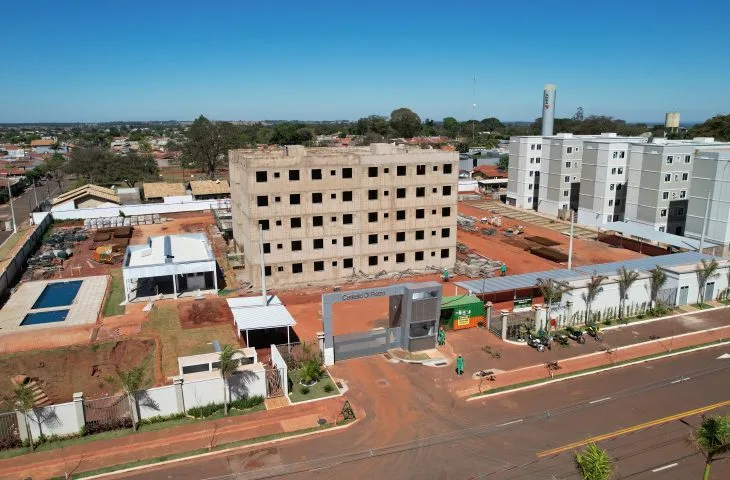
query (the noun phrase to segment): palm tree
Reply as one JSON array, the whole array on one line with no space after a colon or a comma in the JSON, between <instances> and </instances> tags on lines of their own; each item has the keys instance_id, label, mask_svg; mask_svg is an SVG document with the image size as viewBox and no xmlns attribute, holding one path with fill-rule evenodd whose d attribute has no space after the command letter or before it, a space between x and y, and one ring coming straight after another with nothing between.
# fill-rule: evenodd
<instances>
[{"instance_id":1,"label":"palm tree","mask_svg":"<svg viewBox=\"0 0 730 480\"><path fill-rule=\"evenodd\" d=\"M625 301L627 296L628 291L638 278L640 273L636 270L628 270L624 267L621 267L618 271L619 276L618 283L620 296L619 315L620 320L623 321Z\"/></svg>"},{"instance_id":2,"label":"palm tree","mask_svg":"<svg viewBox=\"0 0 730 480\"><path fill-rule=\"evenodd\" d=\"M607 277L602 275L598 275L594 270L594 272L586 286L586 292L582 293L581 296L586 305L586 324L592 323L590 315L590 308L592 303L603 290L602 283Z\"/></svg>"},{"instance_id":3,"label":"palm tree","mask_svg":"<svg viewBox=\"0 0 730 480\"><path fill-rule=\"evenodd\" d=\"M553 303L560 302L563 293L567 291L570 288L567 282L563 281L558 281L550 279L537 278L536 285L540 290L547 307L546 315L549 322Z\"/></svg>"},{"instance_id":4,"label":"palm tree","mask_svg":"<svg viewBox=\"0 0 730 480\"><path fill-rule=\"evenodd\" d=\"M613 471L613 463L606 451L598 447L594 443L590 443L580 452L576 453L576 462L579 469L584 480L607 480L611 478Z\"/></svg>"},{"instance_id":5,"label":"palm tree","mask_svg":"<svg viewBox=\"0 0 730 480\"><path fill-rule=\"evenodd\" d=\"M126 372L118 369L116 371L118 383L121 385L127 397L128 402L133 425L133 430L136 431L138 427L137 420L137 396L136 392L141 389L142 385L146 382L146 371L142 365L135 367Z\"/></svg>"},{"instance_id":6,"label":"palm tree","mask_svg":"<svg viewBox=\"0 0 730 480\"><path fill-rule=\"evenodd\" d=\"M702 452L705 457L706 461L703 479L708 480L709 478L711 462L714 460L716 455L730 451L730 416L719 416L705 417L703 416L701 424L694 433L694 442L696 447Z\"/></svg>"},{"instance_id":7,"label":"palm tree","mask_svg":"<svg viewBox=\"0 0 730 480\"><path fill-rule=\"evenodd\" d=\"M230 345L224 345L220 353L219 360L219 368L221 376L223 380L224 394L224 413L227 417L228 411L228 400L229 380L238 368L239 360L232 358L237 351Z\"/></svg>"},{"instance_id":8,"label":"palm tree","mask_svg":"<svg viewBox=\"0 0 730 480\"><path fill-rule=\"evenodd\" d=\"M719 264L714 258L710 262L702 258L701 263L702 267L697 271L697 275L699 283L698 301L697 303L701 306L704 302L705 290L707 281L718 274Z\"/></svg>"},{"instance_id":9,"label":"palm tree","mask_svg":"<svg viewBox=\"0 0 730 480\"><path fill-rule=\"evenodd\" d=\"M35 404L32 390L26 386L21 384L14 390L16 406L23 414L25 421L27 435L31 452L34 448L33 440L29 414L35 406Z\"/></svg>"},{"instance_id":10,"label":"palm tree","mask_svg":"<svg viewBox=\"0 0 730 480\"><path fill-rule=\"evenodd\" d=\"M651 275L650 280L650 295L651 303L650 308L653 313L657 303L657 298L659 291L666 284L667 280L667 275L658 265L650 271Z\"/></svg>"}]
</instances>

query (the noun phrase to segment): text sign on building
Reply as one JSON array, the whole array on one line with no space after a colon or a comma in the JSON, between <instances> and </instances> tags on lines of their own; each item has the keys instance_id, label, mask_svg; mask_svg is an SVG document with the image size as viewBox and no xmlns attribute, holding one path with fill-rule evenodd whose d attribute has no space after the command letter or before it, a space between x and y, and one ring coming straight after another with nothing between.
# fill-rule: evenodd
<instances>
[{"instance_id":1,"label":"text sign on building","mask_svg":"<svg viewBox=\"0 0 730 480\"><path fill-rule=\"evenodd\" d=\"M457 325L460 326L465 326L469 325L470 321L470 316L471 312L468 310L459 310L456 312L457 316Z\"/></svg>"},{"instance_id":2,"label":"text sign on building","mask_svg":"<svg viewBox=\"0 0 730 480\"><path fill-rule=\"evenodd\" d=\"M519 312L531 310L532 306L532 297L527 297L525 298L519 298L514 300L513 312Z\"/></svg>"},{"instance_id":3,"label":"text sign on building","mask_svg":"<svg viewBox=\"0 0 730 480\"><path fill-rule=\"evenodd\" d=\"M346 301L363 300L371 298L374 298L386 296L386 293L384 290L365 292L357 292L350 294L343 294L340 301Z\"/></svg>"}]
</instances>

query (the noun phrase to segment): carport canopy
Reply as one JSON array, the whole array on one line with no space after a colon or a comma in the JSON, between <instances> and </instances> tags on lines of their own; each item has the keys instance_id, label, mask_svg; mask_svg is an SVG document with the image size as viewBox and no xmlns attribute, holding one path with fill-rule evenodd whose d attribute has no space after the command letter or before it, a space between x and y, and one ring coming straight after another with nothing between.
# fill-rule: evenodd
<instances>
[{"instance_id":1,"label":"carport canopy","mask_svg":"<svg viewBox=\"0 0 730 480\"><path fill-rule=\"evenodd\" d=\"M248 332L252 330L256 330L282 328L286 327L287 331L287 343L290 343L290 335L291 327L295 326L296 322L277 296L273 295L268 297L258 296L250 297L228 298L227 303L232 312L235 323L239 332L245 331L247 346L249 345L249 337Z\"/></svg>"}]
</instances>

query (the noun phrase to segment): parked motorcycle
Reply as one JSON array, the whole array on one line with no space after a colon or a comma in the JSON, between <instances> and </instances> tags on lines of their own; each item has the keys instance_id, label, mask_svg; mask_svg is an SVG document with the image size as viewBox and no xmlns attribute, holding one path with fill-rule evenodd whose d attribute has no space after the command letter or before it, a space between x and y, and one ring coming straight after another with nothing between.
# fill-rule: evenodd
<instances>
[{"instance_id":1,"label":"parked motorcycle","mask_svg":"<svg viewBox=\"0 0 730 480\"><path fill-rule=\"evenodd\" d=\"M571 339L575 341L579 344L585 344L584 332L580 329L570 326L566 327L567 336Z\"/></svg>"},{"instance_id":2,"label":"parked motorcycle","mask_svg":"<svg viewBox=\"0 0 730 480\"><path fill-rule=\"evenodd\" d=\"M562 346L568 346L569 342L569 339L567 335L563 334L557 334L554 338L555 342Z\"/></svg>"},{"instance_id":3,"label":"parked motorcycle","mask_svg":"<svg viewBox=\"0 0 730 480\"><path fill-rule=\"evenodd\" d=\"M549 351L551 349L550 342L551 339L547 335L537 336L530 333L528 335L527 343L534 348L536 348L539 352L543 352L546 347Z\"/></svg>"},{"instance_id":4,"label":"parked motorcycle","mask_svg":"<svg viewBox=\"0 0 730 480\"><path fill-rule=\"evenodd\" d=\"M594 337L596 341L602 341L603 339L603 335L598 324L592 324L587 326L587 332L590 336Z\"/></svg>"}]
</instances>

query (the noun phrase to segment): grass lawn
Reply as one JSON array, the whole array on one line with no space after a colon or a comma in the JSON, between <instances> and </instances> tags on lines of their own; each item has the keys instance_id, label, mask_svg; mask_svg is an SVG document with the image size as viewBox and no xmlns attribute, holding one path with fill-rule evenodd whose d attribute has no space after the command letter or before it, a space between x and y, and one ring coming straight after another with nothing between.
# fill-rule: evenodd
<instances>
[{"instance_id":1,"label":"grass lawn","mask_svg":"<svg viewBox=\"0 0 730 480\"><path fill-rule=\"evenodd\" d=\"M111 280L111 284L109 294L106 299L103 310L103 316L106 317L110 316L121 315L125 313L125 306L120 305L124 300L124 292L122 270L120 269L110 270Z\"/></svg>"},{"instance_id":2,"label":"grass lawn","mask_svg":"<svg viewBox=\"0 0 730 480\"><path fill-rule=\"evenodd\" d=\"M25 225L18 225L18 232L13 234L4 242L0 248L0 261L4 260L11 254L13 250L18 244L22 239L24 239L29 226L24 224Z\"/></svg>"},{"instance_id":3,"label":"grass lawn","mask_svg":"<svg viewBox=\"0 0 730 480\"><path fill-rule=\"evenodd\" d=\"M706 303L699 304L695 303L696 304L692 304L693 307L701 310L703 309L707 309L714 308L713 306Z\"/></svg>"},{"instance_id":4,"label":"grass lawn","mask_svg":"<svg viewBox=\"0 0 730 480\"><path fill-rule=\"evenodd\" d=\"M288 376L292 384L289 397L290 401L294 403L337 395L339 392L336 386L329 375L326 371L324 376L319 381L316 385L309 387L309 392L306 394L302 393L303 386L299 384L300 378L298 371L289 370ZM331 385L332 389L329 393L325 391L325 385Z\"/></svg>"},{"instance_id":5,"label":"grass lawn","mask_svg":"<svg viewBox=\"0 0 730 480\"><path fill-rule=\"evenodd\" d=\"M179 372L177 360L179 356L193 355L213 352L212 344L213 340L218 340L222 345L229 344L238 346L238 339L233 329L228 325L183 329L180 324L177 306L164 305L166 306L155 306L150 313L148 321L144 324L142 333L148 333L159 336L161 344L162 372L165 377L176 376Z\"/></svg>"}]
</instances>

